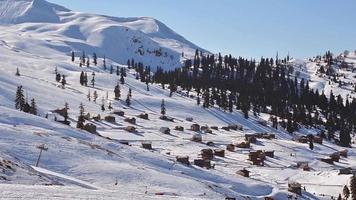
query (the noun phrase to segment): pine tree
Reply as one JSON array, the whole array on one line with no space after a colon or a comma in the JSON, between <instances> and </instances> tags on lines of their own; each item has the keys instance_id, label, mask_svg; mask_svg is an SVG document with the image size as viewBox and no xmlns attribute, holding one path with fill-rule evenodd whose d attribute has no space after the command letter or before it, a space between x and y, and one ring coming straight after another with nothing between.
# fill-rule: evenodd
<instances>
[{"instance_id":1,"label":"pine tree","mask_svg":"<svg viewBox=\"0 0 356 200\"><path fill-rule=\"evenodd\" d=\"M120 82L121 84L125 84L125 81L123 73L121 73Z\"/></svg>"},{"instance_id":2,"label":"pine tree","mask_svg":"<svg viewBox=\"0 0 356 200\"><path fill-rule=\"evenodd\" d=\"M101 107L102 112L106 111L105 110L105 102L104 98L102 98L102 102Z\"/></svg>"},{"instance_id":3,"label":"pine tree","mask_svg":"<svg viewBox=\"0 0 356 200\"><path fill-rule=\"evenodd\" d=\"M90 102L91 100L91 91L89 89L87 96L88 101Z\"/></svg>"},{"instance_id":4,"label":"pine tree","mask_svg":"<svg viewBox=\"0 0 356 200\"><path fill-rule=\"evenodd\" d=\"M164 115L166 114L165 102L163 98L161 104L161 114Z\"/></svg>"},{"instance_id":5,"label":"pine tree","mask_svg":"<svg viewBox=\"0 0 356 200\"><path fill-rule=\"evenodd\" d=\"M97 57L96 53L93 53L93 63L96 67L97 65ZM106 70L106 66L104 66L104 70Z\"/></svg>"},{"instance_id":6,"label":"pine tree","mask_svg":"<svg viewBox=\"0 0 356 200\"><path fill-rule=\"evenodd\" d=\"M110 100L108 107L109 110L111 111L113 109L111 101Z\"/></svg>"},{"instance_id":7,"label":"pine tree","mask_svg":"<svg viewBox=\"0 0 356 200\"><path fill-rule=\"evenodd\" d=\"M92 78L91 82L93 89L95 85L95 72L92 73Z\"/></svg>"},{"instance_id":8,"label":"pine tree","mask_svg":"<svg viewBox=\"0 0 356 200\"><path fill-rule=\"evenodd\" d=\"M352 200L356 200L356 177L354 174L351 178L350 183L350 187Z\"/></svg>"},{"instance_id":9,"label":"pine tree","mask_svg":"<svg viewBox=\"0 0 356 200\"><path fill-rule=\"evenodd\" d=\"M75 54L73 50L71 53L71 61L74 62L75 60Z\"/></svg>"},{"instance_id":10,"label":"pine tree","mask_svg":"<svg viewBox=\"0 0 356 200\"><path fill-rule=\"evenodd\" d=\"M61 76L58 72L56 75L56 81L59 83L61 80Z\"/></svg>"},{"instance_id":11,"label":"pine tree","mask_svg":"<svg viewBox=\"0 0 356 200\"><path fill-rule=\"evenodd\" d=\"M131 105L131 101L130 94L128 94L125 102L126 102L126 105L129 106Z\"/></svg>"},{"instance_id":12,"label":"pine tree","mask_svg":"<svg viewBox=\"0 0 356 200\"><path fill-rule=\"evenodd\" d=\"M67 102L65 102L64 111L63 115L64 119L64 122L67 123L68 121L69 116L68 115L69 106Z\"/></svg>"},{"instance_id":13,"label":"pine tree","mask_svg":"<svg viewBox=\"0 0 356 200\"><path fill-rule=\"evenodd\" d=\"M94 91L93 96L93 101L96 103L98 96L97 91Z\"/></svg>"},{"instance_id":14,"label":"pine tree","mask_svg":"<svg viewBox=\"0 0 356 200\"><path fill-rule=\"evenodd\" d=\"M37 115L37 107L34 97L33 99L32 97L31 102L29 113L35 115Z\"/></svg>"},{"instance_id":15,"label":"pine tree","mask_svg":"<svg viewBox=\"0 0 356 200\"><path fill-rule=\"evenodd\" d=\"M350 191L348 187L345 185L343 188L343 194L345 199L348 199L350 195Z\"/></svg>"},{"instance_id":16,"label":"pine tree","mask_svg":"<svg viewBox=\"0 0 356 200\"><path fill-rule=\"evenodd\" d=\"M106 69L106 56L104 56L103 61L103 68ZM112 75L112 70L111 73Z\"/></svg>"},{"instance_id":17,"label":"pine tree","mask_svg":"<svg viewBox=\"0 0 356 200\"><path fill-rule=\"evenodd\" d=\"M25 103L25 98L23 88L22 86L18 86L17 88L15 102L15 108L21 111L23 111Z\"/></svg>"},{"instance_id":18,"label":"pine tree","mask_svg":"<svg viewBox=\"0 0 356 200\"><path fill-rule=\"evenodd\" d=\"M66 82L65 75L63 75L62 78L61 82L63 90L65 88Z\"/></svg>"},{"instance_id":19,"label":"pine tree","mask_svg":"<svg viewBox=\"0 0 356 200\"><path fill-rule=\"evenodd\" d=\"M90 65L90 60L88 56L87 58L86 65L89 69Z\"/></svg>"},{"instance_id":20,"label":"pine tree","mask_svg":"<svg viewBox=\"0 0 356 200\"><path fill-rule=\"evenodd\" d=\"M84 105L81 103L79 107L80 111L80 113L78 117L77 126L77 128L83 129L84 128L84 124L85 120L84 115L85 110L84 109Z\"/></svg>"},{"instance_id":21,"label":"pine tree","mask_svg":"<svg viewBox=\"0 0 356 200\"><path fill-rule=\"evenodd\" d=\"M338 200L342 200L342 197L340 193L337 199Z\"/></svg>"},{"instance_id":22,"label":"pine tree","mask_svg":"<svg viewBox=\"0 0 356 200\"><path fill-rule=\"evenodd\" d=\"M18 67L16 70L16 75L15 73L16 76L20 76L20 72Z\"/></svg>"},{"instance_id":23,"label":"pine tree","mask_svg":"<svg viewBox=\"0 0 356 200\"><path fill-rule=\"evenodd\" d=\"M114 92L116 101L117 100L119 100L121 96L121 92L119 82L115 87Z\"/></svg>"},{"instance_id":24,"label":"pine tree","mask_svg":"<svg viewBox=\"0 0 356 200\"><path fill-rule=\"evenodd\" d=\"M85 76L83 71L81 71L80 78L80 84L83 86L85 83Z\"/></svg>"}]
</instances>

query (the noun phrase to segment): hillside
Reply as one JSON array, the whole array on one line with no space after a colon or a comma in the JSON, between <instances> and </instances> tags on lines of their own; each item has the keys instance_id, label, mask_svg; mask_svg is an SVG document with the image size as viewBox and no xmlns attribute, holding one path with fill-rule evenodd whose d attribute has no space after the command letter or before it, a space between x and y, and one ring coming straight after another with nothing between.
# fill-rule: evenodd
<instances>
[{"instance_id":1,"label":"hillside","mask_svg":"<svg viewBox=\"0 0 356 200\"><path fill-rule=\"evenodd\" d=\"M159 66L169 69L181 66L181 52L187 57L193 56L197 47L156 20L149 18L119 18L74 12L60 6L40 0L20 0L15 3L10 0L0 0L0 180L0 196L9 199L68 199L72 198L97 199L221 199L228 197L239 199L263 199L267 197L283 200L295 195L300 199L329 199L337 196L348 183L351 175L339 175L339 169L356 167L356 155L353 148L343 148L325 140L310 150L308 144L297 142L296 138L310 134L317 135L321 130L303 127L293 134L289 134L282 128L272 128L269 115L262 113L256 116L250 113L250 119L245 119L241 111L227 112L215 107L205 109L197 105L194 91L190 97L180 88L171 98L169 88L162 89L161 85L150 83L148 92L146 84L136 79L136 71L125 66L128 58L152 67ZM312 87L327 91L327 79L318 78L313 70L317 63L313 61L301 61L293 60L295 71L300 71L300 77L310 78ZM38 108L38 117L15 109L16 88L22 84L28 100L35 98ZM80 103L84 105L85 113L90 113L92 117L100 114L101 118L112 116L115 121L87 119L84 124L94 124L97 131L92 133L76 128ZM115 100L114 88L121 77L104 69L102 60L105 54L107 66L118 66L127 72L124 84L120 84L121 100ZM213 155L209 169L194 164L194 160L201 159L202 149L224 150L224 156ZM97 67L91 62L89 67L79 67L79 58L83 50L91 57L93 53L98 53L99 61ZM263 166L255 165L248 159L250 153L260 150L274 154L265 157ZM63 118L52 111L64 107L66 101L69 106L69 126L56 122ZM243 148L238 145L245 141L246 135L266 133L276 136L268 138L256 135L256 142L251 142L250 147ZM81 71L87 72L90 80L95 71L95 86L82 86L79 80ZM320 160L346 149L348 156L330 164ZM288 185L291 181L302 184L302 196L288 192ZM161 120L161 99L165 100L166 114L173 122ZM49 149L43 152L38 168L34 166L40 153L37 146L43 144ZM67 83L64 88L56 79L55 70L65 77ZM176 156L189 156L190 165L177 162ZM347 89L334 85L334 93L348 94ZM157 56L146 52L159 49L168 55ZM125 99L131 88L132 92L131 106L126 105ZM204 130L191 130L193 124L210 127ZM96 102L87 98L89 91L93 99L94 90L99 95ZM244 169L250 172L249 177L244 177L236 172ZM124 129L131 125L138 130L130 133ZM161 133L161 127L170 128L170 134ZM125 118L136 118L136 124L129 123ZM148 113L148 119L138 118L141 113ZM71 50L76 52L75 61L71 61ZM114 115L115 111L124 111L124 116ZM192 141L193 136L201 137L203 141ZM152 149L143 148L143 144L152 144ZM237 125L236 129L226 129L230 125ZM177 126L183 127L184 131L174 130ZM138 52L140 48L146 53L142 56ZM236 148L227 150L230 143ZM14 74L19 68L20 76ZM102 102L106 110L101 111ZM114 109L107 109L110 103ZM351 54L347 59L353 59Z\"/></svg>"}]
</instances>

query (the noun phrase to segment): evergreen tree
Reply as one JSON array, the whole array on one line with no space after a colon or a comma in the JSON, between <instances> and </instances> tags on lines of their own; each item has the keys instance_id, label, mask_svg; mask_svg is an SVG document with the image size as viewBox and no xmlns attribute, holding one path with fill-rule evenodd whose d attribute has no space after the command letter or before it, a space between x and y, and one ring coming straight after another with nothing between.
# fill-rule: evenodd
<instances>
[{"instance_id":1,"label":"evergreen tree","mask_svg":"<svg viewBox=\"0 0 356 200\"><path fill-rule=\"evenodd\" d=\"M105 110L105 101L103 97L101 107L102 112L106 111Z\"/></svg>"},{"instance_id":2,"label":"evergreen tree","mask_svg":"<svg viewBox=\"0 0 356 200\"><path fill-rule=\"evenodd\" d=\"M64 90L66 83L65 75L62 75L62 80L61 81L62 87Z\"/></svg>"},{"instance_id":3,"label":"evergreen tree","mask_svg":"<svg viewBox=\"0 0 356 200\"><path fill-rule=\"evenodd\" d=\"M130 94L128 94L125 102L127 103L125 104L129 107L131 104L131 99Z\"/></svg>"},{"instance_id":4,"label":"evergreen tree","mask_svg":"<svg viewBox=\"0 0 356 200\"><path fill-rule=\"evenodd\" d=\"M75 54L72 50L71 55L71 61L74 62L75 60Z\"/></svg>"},{"instance_id":5,"label":"evergreen tree","mask_svg":"<svg viewBox=\"0 0 356 200\"><path fill-rule=\"evenodd\" d=\"M85 118L84 115L85 110L84 109L84 105L81 103L79 107L80 111L80 113L78 117L77 126L77 128L83 129L84 127Z\"/></svg>"},{"instance_id":6,"label":"evergreen tree","mask_svg":"<svg viewBox=\"0 0 356 200\"><path fill-rule=\"evenodd\" d=\"M80 84L83 86L85 83L85 76L83 71L81 71L80 78Z\"/></svg>"},{"instance_id":7,"label":"evergreen tree","mask_svg":"<svg viewBox=\"0 0 356 200\"><path fill-rule=\"evenodd\" d=\"M21 111L23 111L25 103L25 98L23 88L22 86L18 86L17 88L15 102L15 108Z\"/></svg>"},{"instance_id":8,"label":"evergreen tree","mask_svg":"<svg viewBox=\"0 0 356 200\"><path fill-rule=\"evenodd\" d=\"M96 67L97 65L97 57L96 53L93 53L93 63ZM106 66L104 66L104 70L106 70Z\"/></svg>"},{"instance_id":9,"label":"evergreen tree","mask_svg":"<svg viewBox=\"0 0 356 200\"><path fill-rule=\"evenodd\" d=\"M109 101L108 109L111 111L113 109L111 101Z\"/></svg>"},{"instance_id":10,"label":"evergreen tree","mask_svg":"<svg viewBox=\"0 0 356 200\"><path fill-rule=\"evenodd\" d=\"M97 91L94 91L93 96L93 101L96 103L98 96Z\"/></svg>"},{"instance_id":11,"label":"evergreen tree","mask_svg":"<svg viewBox=\"0 0 356 200\"><path fill-rule=\"evenodd\" d=\"M161 104L161 114L164 115L166 114L165 102L163 98Z\"/></svg>"},{"instance_id":12,"label":"evergreen tree","mask_svg":"<svg viewBox=\"0 0 356 200\"><path fill-rule=\"evenodd\" d=\"M350 195L350 191L348 187L345 185L343 188L343 195L345 199L348 199Z\"/></svg>"},{"instance_id":13,"label":"evergreen tree","mask_svg":"<svg viewBox=\"0 0 356 200\"><path fill-rule=\"evenodd\" d=\"M356 200L356 177L354 174L351 178L350 183L350 187L352 200Z\"/></svg>"},{"instance_id":14,"label":"evergreen tree","mask_svg":"<svg viewBox=\"0 0 356 200\"><path fill-rule=\"evenodd\" d=\"M64 122L67 123L68 121L69 116L68 115L69 106L67 102L65 102L63 117L64 117Z\"/></svg>"},{"instance_id":15,"label":"evergreen tree","mask_svg":"<svg viewBox=\"0 0 356 200\"><path fill-rule=\"evenodd\" d=\"M119 82L115 87L114 92L116 101L117 100L119 100L121 96L121 92Z\"/></svg>"},{"instance_id":16,"label":"evergreen tree","mask_svg":"<svg viewBox=\"0 0 356 200\"><path fill-rule=\"evenodd\" d=\"M338 200L342 200L342 197L340 193L337 199Z\"/></svg>"},{"instance_id":17,"label":"evergreen tree","mask_svg":"<svg viewBox=\"0 0 356 200\"><path fill-rule=\"evenodd\" d=\"M56 81L59 83L61 80L61 74L57 73L56 76Z\"/></svg>"},{"instance_id":18,"label":"evergreen tree","mask_svg":"<svg viewBox=\"0 0 356 200\"><path fill-rule=\"evenodd\" d=\"M34 98L32 98L31 101L29 112L30 114L37 115L37 106Z\"/></svg>"},{"instance_id":19,"label":"evergreen tree","mask_svg":"<svg viewBox=\"0 0 356 200\"><path fill-rule=\"evenodd\" d=\"M91 84L94 89L95 85L95 71L94 73L93 71L92 76Z\"/></svg>"},{"instance_id":20,"label":"evergreen tree","mask_svg":"<svg viewBox=\"0 0 356 200\"><path fill-rule=\"evenodd\" d=\"M120 82L121 84L125 84L125 81L123 73L121 73Z\"/></svg>"},{"instance_id":21,"label":"evergreen tree","mask_svg":"<svg viewBox=\"0 0 356 200\"><path fill-rule=\"evenodd\" d=\"M20 72L18 66L16 69L16 74L14 75L19 76L20 76Z\"/></svg>"},{"instance_id":22,"label":"evergreen tree","mask_svg":"<svg viewBox=\"0 0 356 200\"><path fill-rule=\"evenodd\" d=\"M90 103L91 100L91 93L89 89L88 91L87 98Z\"/></svg>"}]
</instances>

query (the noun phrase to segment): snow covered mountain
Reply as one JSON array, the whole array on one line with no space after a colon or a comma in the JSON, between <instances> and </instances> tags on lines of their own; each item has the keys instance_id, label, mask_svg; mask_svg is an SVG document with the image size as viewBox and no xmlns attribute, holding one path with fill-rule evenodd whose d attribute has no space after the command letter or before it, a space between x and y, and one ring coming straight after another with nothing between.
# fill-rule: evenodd
<instances>
[{"instance_id":1,"label":"snow covered mountain","mask_svg":"<svg viewBox=\"0 0 356 200\"><path fill-rule=\"evenodd\" d=\"M239 199L262 199L269 198L284 200L296 194L288 192L288 183L296 181L306 188L298 199L329 199L338 195L349 181L351 175L339 175L340 169L354 168L356 164L356 151L352 148L347 149L347 156L332 164L320 161L331 155L346 150L328 141L315 144L314 150L310 150L308 144L295 141L296 137L311 134L316 135L318 130L302 128L292 136L281 128L273 129L267 113L245 119L240 111L229 113L215 107L206 109L196 105L196 99L178 88L178 92L169 98L170 91L152 83L148 92L146 84L136 80L136 72L125 65L129 57L153 67L158 65L167 68L180 67L182 51L188 57L193 55L197 46L189 42L156 20L149 18L119 18L74 12L42 0L0 0L0 197L6 199L195 199L222 199L229 197ZM106 55L108 64L128 69L125 84L121 85L121 100L115 100L113 90L119 77L104 69L101 62L98 66L79 67L79 60L83 50L88 55L97 53L101 61ZM328 79L316 76L317 62L293 60L294 74L309 79L313 88L328 90ZM38 108L38 117L14 109L15 90L22 85L28 99L35 98ZM80 103L91 116L113 116L116 121L87 119L85 123L96 125L96 134L76 129ZM199 167L194 161L202 159L202 149L225 150L223 157L214 155L211 161L212 168ZM275 135L275 139L261 137L247 149L240 146L248 134L267 133ZM62 118L51 111L64 107L66 101L69 105L69 126L56 122L55 118ZM264 160L264 166L254 165L249 158L249 153L260 150L271 153ZM95 87L83 87L78 81L82 70L90 76L95 71ZM167 115L173 118L173 123L160 119L161 99L166 101ZM124 111L124 116L118 116L108 109L101 111L102 102L107 107L110 102L114 109ZM65 89L55 79L55 70L66 77ZM194 123L209 127L212 132L190 130ZM38 168L34 166L38 160L40 144L45 144L48 150L43 152ZM177 161L177 156L189 156L190 165L185 165ZM132 100L130 107L125 104L125 98L131 88ZM93 97L94 90L98 95L98 101L88 101L88 93ZM334 92L347 93L343 88L333 84ZM231 124L241 126L241 129L221 129ZM124 129L133 125L138 131L130 133ZM344 69L345 77L351 80L353 73ZM164 134L159 130L163 127L170 128L170 134ZM76 60L71 62L70 51L76 51ZM148 120L137 117L143 113L148 113ZM194 136L203 138L201 142L191 141ZM241 169L250 172L248 177L241 175ZM355 60L355 55L348 55L346 61ZM132 124L125 119L136 118L136 123ZM152 148L143 148L143 144L151 144ZM226 150L231 143L236 149ZM161 49L162 55L158 55L156 49ZM183 131L177 130L177 126L184 127ZM19 68L20 76L14 74Z\"/></svg>"},{"instance_id":2,"label":"snow covered mountain","mask_svg":"<svg viewBox=\"0 0 356 200\"><path fill-rule=\"evenodd\" d=\"M18 41L16 45L23 46L27 46L28 40L31 39L32 48L24 49L34 53L34 49L44 47L64 53L68 54L72 51L76 51L80 56L84 50L88 55L92 55L94 52L101 57L105 56L118 63L126 64L128 59L133 58L136 62L141 62L146 66L150 66L153 70L158 66L166 68L175 68L181 66L182 54L184 52L185 59L191 57L199 47L195 45L173 31L161 22L151 18L120 18L75 12L60 6L41 0L0 0L0 24L7 27L10 37L13 32L17 32L23 43Z\"/></svg>"}]
</instances>

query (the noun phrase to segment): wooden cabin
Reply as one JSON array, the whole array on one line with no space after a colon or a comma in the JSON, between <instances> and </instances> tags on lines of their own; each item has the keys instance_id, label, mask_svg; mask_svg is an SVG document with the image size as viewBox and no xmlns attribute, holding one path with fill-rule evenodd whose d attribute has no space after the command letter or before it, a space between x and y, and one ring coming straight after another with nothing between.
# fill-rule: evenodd
<instances>
[{"instance_id":1,"label":"wooden cabin","mask_svg":"<svg viewBox=\"0 0 356 200\"><path fill-rule=\"evenodd\" d=\"M215 143L211 141L210 141L206 143L207 146L211 146L211 147L215 146Z\"/></svg>"},{"instance_id":2,"label":"wooden cabin","mask_svg":"<svg viewBox=\"0 0 356 200\"><path fill-rule=\"evenodd\" d=\"M210 128L213 130L218 130L220 129L216 126L211 126Z\"/></svg>"},{"instance_id":3,"label":"wooden cabin","mask_svg":"<svg viewBox=\"0 0 356 200\"><path fill-rule=\"evenodd\" d=\"M220 129L222 129L226 131L230 131L230 128L225 126Z\"/></svg>"},{"instance_id":4,"label":"wooden cabin","mask_svg":"<svg viewBox=\"0 0 356 200\"><path fill-rule=\"evenodd\" d=\"M288 185L288 191L299 195L302 195L302 188L300 183L294 182L289 182Z\"/></svg>"},{"instance_id":5,"label":"wooden cabin","mask_svg":"<svg viewBox=\"0 0 356 200\"><path fill-rule=\"evenodd\" d=\"M189 158L189 156L177 156L176 159L176 161L182 164L186 165L190 165Z\"/></svg>"},{"instance_id":6,"label":"wooden cabin","mask_svg":"<svg viewBox=\"0 0 356 200\"><path fill-rule=\"evenodd\" d=\"M170 133L170 129L167 127L161 127L159 131L164 134L169 135Z\"/></svg>"},{"instance_id":7,"label":"wooden cabin","mask_svg":"<svg viewBox=\"0 0 356 200\"><path fill-rule=\"evenodd\" d=\"M307 162L297 162L297 168L302 169L304 170L302 171L310 171L309 163Z\"/></svg>"},{"instance_id":8,"label":"wooden cabin","mask_svg":"<svg viewBox=\"0 0 356 200\"><path fill-rule=\"evenodd\" d=\"M352 172L352 168L343 168L339 170L339 175L347 175L354 174Z\"/></svg>"},{"instance_id":9,"label":"wooden cabin","mask_svg":"<svg viewBox=\"0 0 356 200\"><path fill-rule=\"evenodd\" d=\"M147 113L141 113L138 117L142 119L149 120L149 117Z\"/></svg>"},{"instance_id":10,"label":"wooden cabin","mask_svg":"<svg viewBox=\"0 0 356 200\"><path fill-rule=\"evenodd\" d=\"M331 154L329 157L335 162L339 162L340 158L339 152L334 152L336 153Z\"/></svg>"},{"instance_id":11,"label":"wooden cabin","mask_svg":"<svg viewBox=\"0 0 356 200\"><path fill-rule=\"evenodd\" d=\"M116 121L115 117L113 116L107 116L103 119L106 121L110 123L115 123Z\"/></svg>"},{"instance_id":12,"label":"wooden cabin","mask_svg":"<svg viewBox=\"0 0 356 200\"><path fill-rule=\"evenodd\" d=\"M264 153L267 157L274 158L274 151L265 151Z\"/></svg>"},{"instance_id":13,"label":"wooden cabin","mask_svg":"<svg viewBox=\"0 0 356 200\"><path fill-rule=\"evenodd\" d=\"M257 141L256 136L255 134L246 134L245 136L245 140L249 142L250 143L254 143L254 145Z\"/></svg>"},{"instance_id":14,"label":"wooden cabin","mask_svg":"<svg viewBox=\"0 0 356 200\"><path fill-rule=\"evenodd\" d=\"M200 125L198 124L192 124L191 126L191 130L196 132L200 131Z\"/></svg>"},{"instance_id":15,"label":"wooden cabin","mask_svg":"<svg viewBox=\"0 0 356 200\"><path fill-rule=\"evenodd\" d=\"M214 155L220 157L225 157L225 150L221 149L217 149L215 150L214 151Z\"/></svg>"},{"instance_id":16,"label":"wooden cabin","mask_svg":"<svg viewBox=\"0 0 356 200\"><path fill-rule=\"evenodd\" d=\"M133 124L136 124L136 118L132 117L133 118L127 118L123 121Z\"/></svg>"},{"instance_id":17,"label":"wooden cabin","mask_svg":"<svg viewBox=\"0 0 356 200\"><path fill-rule=\"evenodd\" d=\"M202 142L202 135L199 134L195 134L195 136L194 134L191 140L194 142Z\"/></svg>"},{"instance_id":18,"label":"wooden cabin","mask_svg":"<svg viewBox=\"0 0 356 200\"><path fill-rule=\"evenodd\" d=\"M248 177L246 178L250 177L250 171L246 170L247 169L243 169L236 172L239 176L240 175L244 177Z\"/></svg>"},{"instance_id":19,"label":"wooden cabin","mask_svg":"<svg viewBox=\"0 0 356 200\"><path fill-rule=\"evenodd\" d=\"M251 147L250 142L246 141L248 142L245 141L237 144L236 143L236 147L241 148L250 148Z\"/></svg>"},{"instance_id":20,"label":"wooden cabin","mask_svg":"<svg viewBox=\"0 0 356 200\"><path fill-rule=\"evenodd\" d=\"M143 148L148 150L152 150L152 143L148 142L142 142L142 146Z\"/></svg>"},{"instance_id":21,"label":"wooden cabin","mask_svg":"<svg viewBox=\"0 0 356 200\"><path fill-rule=\"evenodd\" d=\"M161 118L160 119L165 121L174 122L174 119L170 117L168 117L164 115L163 115L159 117Z\"/></svg>"},{"instance_id":22,"label":"wooden cabin","mask_svg":"<svg viewBox=\"0 0 356 200\"><path fill-rule=\"evenodd\" d=\"M177 131L184 131L184 127L180 126L176 126L175 129Z\"/></svg>"},{"instance_id":23,"label":"wooden cabin","mask_svg":"<svg viewBox=\"0 0 356 200\"><path fill-rule=\"evenodd\" d=\"M119 143L125 145L129 145L129 142L127 141L119 141Z\"/></svg>"},{"instance_id":24,"label":"wooden cabin","mask_svg":"<svg viewBox=\"0 0 356 200\"><path fill-rule=\"evenodd\" d=\"M204 160L212 160L214 156L214 153L212 149L202 149L201 151L201 155Z\"/></svg>"},{"instance_id":25,"label":"wooden cabin","mask_svg":"<svg viewBox=\"0 0 356 200\"><path fill-rule=\"evenodd\" d=\"M89 133L96 134L97 132L97 128L94 124L88 123L89 124L85 124L83 129L89 132Z\"/></svg>"},{"instance_id":26,"label":"wooden cabin","mask_svg":"<svg viewBox=\"0 0 356 200\"><path fill-rule=\"evenodd\" d=\"M226 148L228 151L234 152L235 150L235 145L231 144L228 144Z\"/></svg>"},{"instance_id":27,"label":"wooden cabin","mask_svg":"<svg viewBox=\"0 0 356 200\"><path fill-rule=\"evenodd\" d=\"M123 117L125 114L125 112L123 111L117 110L112 112L114 113L113 114Z\"/></svg>"},{"instance_id":28,"label":"wooden cabin","mask_svg":"<svg viewBox=\"0 0 356 200\"><path fill-rule=\"evenodd\" d=\"M231 124L227 126L229 127L228 128L232 130L236 130L235 131L239 130L243 131L243 127L239 125L235 124Z\"/></svg>"},{"instance_id":29,"label":"wooden cabin","mask_svg":"<svg viewBox=\"0 0 356 200\"><path fill-rule=\"evenodd\" d=\"M199 159L195 159L194 161L194 165L204 168L210 169L212 168L211 161L209 160Z\"/></svg>"},{"instance_id":30,"label":"wooden cabin","mask_svg":"<svg viewBox=\"0 0 356 200\"><path fill-rule=\"evenodd\" d=\"M334 162L332 158L321 158L320 160L323 162L333 165L334 163L332 162Z\"/></svg>"},{"instance_id":31,"label":"wooden cabin","mask_svg":"<svg viewBox=\"0 0 356 200\"><path fill-rule=\"evenodd\" d=\"M309 141L309 140L306 136L302 136L300 137L296 140L300 143L308 143Z\"/></svg>"},{"instance_id":32,"label":"wooden cabin","mask_svg":"<svg viewBox=\"0 0 356 200\"><path fill-rule=\"evenodd\" d=\"M323 138L319 136L314 136L313 138L313 142L319 144L321 144L321 146L323 142Z\"/></svg>"},{"instance_id":33,"label":"wooden cabin","mask_svg":"<svg viewBox=\"0 0 356 200\"><path fill-rule=\"evenodd\" d=\"M263 152L259 150L260 151L251 151L249 154L249 160L252 161L253 165L264 166L264 161L266 157L264 153L265 152Z\"/></svg>"},{"instance_id":34,"label":"wooden cabin","mask_svg":"<svg viewBox=\"0 0 356 200\"><path fill-rule=\"evenodd\" d=\"M202 126L201 128L201 132L202 130L205 134L206 133L212 134L212 130L207 126Z\"/></svg>"},{"instance_id":35,"label":"wooden cabin","mask_svg":"<svg viewBox=\"0 0 356 200\"><path fill-rule=\"evenodd\" d=\"M194 119L192 117L188 117L187 116L186 121L192 122Z\"/></svg>"},{"instance_id":36,"label":"wooden cabin","mask_svg":"<svg viewBox=\"0 0 356 200\"><path fill-rule=\"evenodd\" d=\"M348 157L348 151L346 148L345 150L339 151L339 155L346 158Z\"/></svg>"},{"instance_id":37,"label":"wooden cabin","mask_svg":"<svg viewBox=\"0 0 356 200\"><path fill-rule=\"evenodd\" d=\"M136 132L136 128L133 126L127 126L127 128L126 126L124 130L131 133L135 133Z\"/></svg>"}]
</instances>

